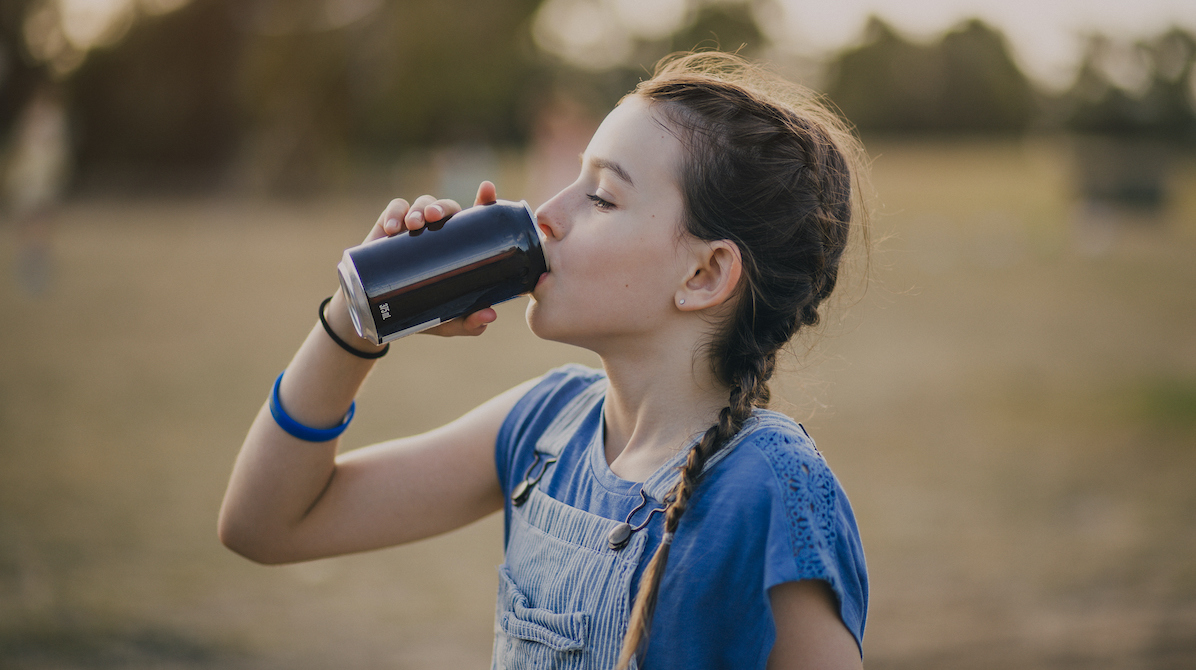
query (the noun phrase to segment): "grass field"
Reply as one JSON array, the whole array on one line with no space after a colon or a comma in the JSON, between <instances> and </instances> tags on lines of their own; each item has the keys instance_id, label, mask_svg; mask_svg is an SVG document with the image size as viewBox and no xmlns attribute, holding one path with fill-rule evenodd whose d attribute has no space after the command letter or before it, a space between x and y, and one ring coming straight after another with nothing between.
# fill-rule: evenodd
<instances>
[{"instance_id":1,"label":"grass field","mask_svg":"<svg viewBox=\"0 0 1196 670\"><path fill-rule=\"evenodd\" d=\"M870 147L876 157L872 279L862 292L858 272L824 332L801 346L775 384L777 408L803 420L842 481L859 517L873 583L865 659L870 669L1196 668L1196 167L1182 161L1173 175L1174 199L1159 221L1129 227L1093 223L1073 202L1066 145L1039 143L880 144ZM62 210L55 231L53 280L45 295L30 297L12 279L18 238L10 226L0 229L0 589L0 668L482 668L489 664L496 571L501 558L501 519L493 517L440 538L380 552L286 567L258 567L223 549L215 539L215 514L240 440L273 381L314 322L316 304L336 286L333 270L343 248L359 241L387 197L330 197L293 202L227 198L74 200ZM368 382L344 444L351 447L440 424L501 390L563 362L597 363L589 353L535 340L522 321L522 300L505 305L486 337L465 341L413 336L398 343Z\"/></svg>"}]
</instances>

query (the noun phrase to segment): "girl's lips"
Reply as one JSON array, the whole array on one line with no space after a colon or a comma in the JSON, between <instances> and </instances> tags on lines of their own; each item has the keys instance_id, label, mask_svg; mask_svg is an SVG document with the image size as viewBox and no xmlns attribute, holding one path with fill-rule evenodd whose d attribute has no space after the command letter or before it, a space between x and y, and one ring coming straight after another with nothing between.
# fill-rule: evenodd
<instances>
[{"instance_id":1,"label":"girl's lips","mask_svg":"<svg viewBox=\"0 0 1196 670\"><path fill-rule=\"evenodd\" d=\"M530 295L534 298L537 292L541 290L541 288L549 274L549 272L544 272L538 277L536 282L530 293Z\"/></svg>"}]
</instances>

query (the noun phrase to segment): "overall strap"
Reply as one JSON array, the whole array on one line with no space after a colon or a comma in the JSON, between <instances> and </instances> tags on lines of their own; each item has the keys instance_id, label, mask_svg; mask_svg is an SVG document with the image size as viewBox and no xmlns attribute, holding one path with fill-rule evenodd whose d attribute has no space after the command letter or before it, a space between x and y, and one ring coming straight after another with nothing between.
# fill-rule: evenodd
<instances>
[{"instance_id":1,"label":"overall strap","mask_svg":"<svg viewBox=\"0 0 1196 670\"><path fill-rule=\"evenodd\" d=\"M537 440L533 460L521 481L512 488L511 501L515 507L520 507L527 502L533 491L547 475L550 482L552 478L550 471L555 472L553 466L582 423L604 397L607 386L606 378L602 378L588 386L566 404Z\"/></svg>"},{"instance_id":2,"label":"overall strap","mask_svg":"<svg viewBox=\"0 0 1196 670\"><path fill-rule=\"evenodd\" d=\"M535 452L552 457L559 457L579 426L604 397L608 384L607 379L603 377L593 383L569 401L536 442Z\"/></svg>"}]
</instances>

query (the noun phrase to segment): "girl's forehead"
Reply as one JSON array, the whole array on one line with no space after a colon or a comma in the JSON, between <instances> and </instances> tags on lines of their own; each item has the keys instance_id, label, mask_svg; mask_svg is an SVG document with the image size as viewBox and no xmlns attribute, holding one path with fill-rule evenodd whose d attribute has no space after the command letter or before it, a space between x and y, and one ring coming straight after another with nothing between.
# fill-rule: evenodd
<instances>
[{"instance_id":1,"label":"girl's forehead","mask_svg":"<svg viewBox=\"0 0 1196 670\"><path fill-rule=\"evenodd\" d=\"M653 104L638 96L630 96L608 114L593 136L586 151L586 160L604 162L616 162L625 169L635 184L661 178L673 180L681 153L681 145L675 135L668 130L661 115L653 109Z\"/></svg>"},{"instance_id":2,"label":"girl's forehead","mask_svg":"<svg viewBox=\"0 0 1196 670\"><path fill-rule=\"evenodd\" d=\"M609 112L594 135L595 139L603 135L613 135L622 137L639 136L647 134L659 134L668 135L661 123L660 116L653 108L653 103L639 96L629 96Z\"/></svg>"}]
</instances>

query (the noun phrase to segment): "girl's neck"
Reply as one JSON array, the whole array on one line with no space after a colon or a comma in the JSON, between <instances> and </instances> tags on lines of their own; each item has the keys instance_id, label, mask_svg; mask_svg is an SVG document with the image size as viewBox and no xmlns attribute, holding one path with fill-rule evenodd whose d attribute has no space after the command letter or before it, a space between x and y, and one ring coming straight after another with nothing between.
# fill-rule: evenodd
<instances>
[{"instance_id":1,"label":"girl's neck","mask_svg":"<svg viewBox=\"0 0 1196 670\"><path fill-rule=\"evenodd\" d=\"M691 441L717 421L719 411L727 405L729 390L718 381L703 355L693 356L691 347L670 346L651 355L615 357L605 355L602 360L609 382L605 403L605 454L612 471L625 480L643 481Z\"/></svg>"}]
</instances>

